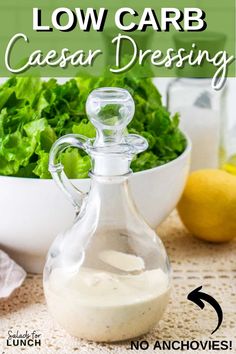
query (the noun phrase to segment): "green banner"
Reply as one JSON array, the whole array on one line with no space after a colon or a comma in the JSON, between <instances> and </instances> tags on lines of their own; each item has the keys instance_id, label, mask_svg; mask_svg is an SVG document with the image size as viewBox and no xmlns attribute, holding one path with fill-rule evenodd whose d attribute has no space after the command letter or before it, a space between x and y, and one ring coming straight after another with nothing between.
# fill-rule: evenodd
<instances>
[{"instance_id":1,"label":"green banner","mask_svg":"<svg viewBox=\"0 0 236 354\"><path fill-rule=\"evenodd\" d=\"M138 1L130 0L112 2L114 1L36 0L9 0L0 4L0 72L2 77L13 74L22 75L38 75L46 77L66 77L88 75L120 75L132 70L136 76L165 77L170 76L199 77L214 77L215 83L227 76L235 76L235 0L228 0L223 3L212 0L198 1L192 0Z\"/></svg>"}]
</instances>

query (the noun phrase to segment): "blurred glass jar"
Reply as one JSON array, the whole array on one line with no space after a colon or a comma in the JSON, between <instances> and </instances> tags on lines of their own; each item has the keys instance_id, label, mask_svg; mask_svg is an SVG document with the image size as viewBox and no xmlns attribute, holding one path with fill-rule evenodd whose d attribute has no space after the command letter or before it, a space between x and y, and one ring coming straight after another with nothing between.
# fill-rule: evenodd
<instances>
[{"instance_id":1,"label":"blurred glass jar","mask_svg":"<svg viewBox=\"0 0 236 354\"><path fill-rule=\"evenodd\" d=\"M180 128L189 136L192 141L192 162L191 169L195 170L207 168L216 168L220 166L219 153L222 143L221 132L225 130L225 126L227 121L226 102L227 89L226 86L217 91L212 88L212 78L215 74L216 68L205 60L198 66L185 65L175 70L178 78L170 82L167 94L167 104L169 111L173 113L179 112L180 116ZM227 38L224 34L207 31L203 36L196 33L174 34L173 39L175 44L176 50L184 49L188 52L195 50L207 51L211 57L223 49Z\"/></svg>"},{"instance_id":2,"label":"blurred glass jar","mask_svg":"<svg viewBox=\"0 0 236 354\"><path fill-rule=\"evenodd\" d=\"M170 82L167 93L167 105L170 112L178 112L180 115L180 128L189 136L192 141L192 160L191 169L195 170L207 168L217 168L220 164L219 156L223 159L222 147L223 143L221 138L224 134L227 118L226 103L227 88L226 86L218 92L211 88L211 79L199 78L179 78Z\"/></svg>"},{"instance_id":3,"label":"blurred glass jar","mask_svg":"<svg viewBox=\"0 0 236 354\"><path fill-rule=\"evenodd\" d=\"M220 161L220 167L230 173L236 175L236 116L233 107L234 107L235 99L236 79L231 77L229 84L229 94L230 92L228 103L229 101L229 108L230 110L229 119L225 120L223 126L222 124L221 137Z\"/></svg>"}]
</instances>

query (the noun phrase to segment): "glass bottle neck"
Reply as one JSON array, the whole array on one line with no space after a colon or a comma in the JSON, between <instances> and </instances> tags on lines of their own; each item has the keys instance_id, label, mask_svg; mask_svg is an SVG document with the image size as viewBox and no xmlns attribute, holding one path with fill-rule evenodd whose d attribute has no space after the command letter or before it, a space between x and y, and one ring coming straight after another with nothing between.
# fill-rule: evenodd
<instances>
[{"instance_id":1,"label":"glass bottle neck","mask_svg":"<svg viewBox=\"0 0 236 354\"><path fill-rule=\"evenodd\" d=\"M126 157L121 156L117 155L111 155L107 154L105 155L98 155L95 157L93 157L92 170L92 175L93 175L99 178L100 177L109 178L108 176L115 178L122 178L122 176L125 176L130 174L130 160Z\"/></svg>"},{"instance_id":2,"label":"glass bottle neck","mask_svg":"<svg viewBox=\"0 0 236 354\"><path fill-rule=\"evenodd\" d=\"M133 199L130 192L129 183L129 178L131 173L121 176L98 176L91 174L91 189L89 195L91 198L91 200L97 201L97 206L100 210L100 212L105 219L110 215L112 216L116 215L118 217L121 213L123 218L126 218L128 214L132 213L136 214L137 212Z\"/></svg>"}]
</instances>

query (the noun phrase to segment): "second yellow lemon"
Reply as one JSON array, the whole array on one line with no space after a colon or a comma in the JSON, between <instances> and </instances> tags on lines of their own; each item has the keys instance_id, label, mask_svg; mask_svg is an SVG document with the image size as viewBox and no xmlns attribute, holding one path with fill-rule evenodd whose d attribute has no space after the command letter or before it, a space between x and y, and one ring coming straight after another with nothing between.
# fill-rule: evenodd
<instances>
[{"instance_id":1,"label":"second yellow lemon","mask_svg":"<svg viewBox=\"0 0 236 354\"><path fill-rule=\"evenodd\" d=\"M193 235L205 240L215 242L224 242L230 240L236 236L236 177L222 170L199 170L190 175L184 192L178 207L179 214L184 224Z\"/></svg>"}]
</instances>

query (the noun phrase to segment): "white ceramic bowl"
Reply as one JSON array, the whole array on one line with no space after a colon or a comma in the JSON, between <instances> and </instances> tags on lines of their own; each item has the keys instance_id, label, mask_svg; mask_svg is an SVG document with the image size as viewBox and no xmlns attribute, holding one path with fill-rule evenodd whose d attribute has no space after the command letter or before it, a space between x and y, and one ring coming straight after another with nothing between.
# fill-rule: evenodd
<instances>
[{"instance_id":1,"label":"white ceramic bowl","mask_svg":"<svg viewBox=\"0 0 236 354\"><path fill-rule=\"evenodd\" d=\"M73 223L74 215L74 211L72 206L63 193L52 180L46 180L6 177L0 176L0 248L5 250L20 264L29 272L34 272L38 273L42 271L46 255L51 243L57 234L68 227ZM189 170L191 145L189 139L187 147L183 154L176 159L162 166L141 172L134 173L131 178L131 188L133 196L137 206L150 225L155 228L159 223L163 221L174 208L178 202L183 190ZM84 179L82 180L74 180L74 183L80 190L89 191L90 179Z\"/></svg>"}]
</instances>

